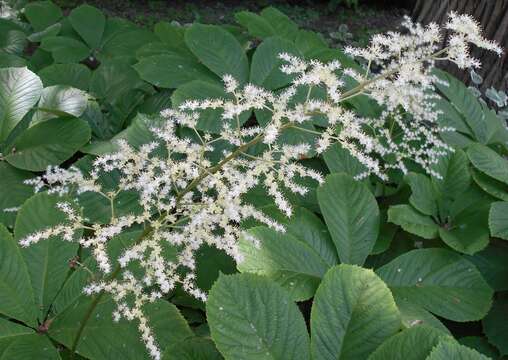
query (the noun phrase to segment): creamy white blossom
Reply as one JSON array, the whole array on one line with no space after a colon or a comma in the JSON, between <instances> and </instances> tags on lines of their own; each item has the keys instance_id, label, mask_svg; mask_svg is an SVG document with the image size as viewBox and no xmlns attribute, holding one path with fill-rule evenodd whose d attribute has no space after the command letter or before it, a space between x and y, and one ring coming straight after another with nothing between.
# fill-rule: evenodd
<instances>
[{"instance_id":1,"label":"creamy white blossom","mask_svg":"<svg viewBox=\"0 0 508 360\"><path fill-rule=\"evenodd\" d=\"M287 217L291 216L293 209L287 194L305 195L309 190L301 180L306 177L318 184L323 182L322 174L303 165L300 160L323 152L336 143L363 164L364 171L355 175L358 179L372 175L386 180L392 170L406 171L409 163L417 164L430 174L439 177L432 169L441 156L453 150L439 138L441 132L454 130L440 126L438 112L434 107L435 93L434 84L440 80L431 72L436 61L449 60L461 67L476 67L479 63L469 56L469 43L499 53L497 45L483 38L476 23L469 17L452 14L446 28L451 31L446 49L438 49L442 29L434 24L423 27L406 20L407 34L393 33L374 36L367 49L347 48L347 53L366 60L367 68L349 68L337 61L325 63L315 60L307 61L286 53L279 55L284 62L281 71L293 77L293 81L281 91L271 91L252 84L242 85L230 75L223 76L226 97L200 100L188 100L176 108L164 110L161 114L165 121L151 128L154 141L138 147L121 139L117 144L117 151L96 157L86 173L73 166L68 169L48 168L45 174L29 181L35 188L77 199L75 204L62 201L57 207L68 217L64 223L43 229L20 240L22 247L59 235L66 241L78 241L82 247L89 249L103 275L85 287L86 294L109 293L117 304L113 319L136 320L143 341L154 360L160 358L160 350L142 306L165 296L178 286L204 302L207 294L196 285L197 252L205 246L216 247L239 262L244 259L238 247L242 221L251 219L282 232L285 228L258 209L248 200L253 191L261 189ZM79 195L91 193L109 200L112 214L106 222L91 222L79 213ZM110 255L109 243L118 235L143 228L141 235L116 258ZM205 131L200 122L204 111L218 109L222 115L218 131ZM116 211L115 201L124 193L136 193L136 208L128 213ZM360 96L374 105L378 112L361 115L351 110L350 100ZM109 175L119 179L113 189L101 180ZM253 111L263 116L243 124ZM296 133L307 135L308 141L298 140ZM192 135L182 136L182 129L189 130ZM258 245L260 240L247 238ZM375 63L376 74L371 69Z\"/></svg>"}]
</instances>

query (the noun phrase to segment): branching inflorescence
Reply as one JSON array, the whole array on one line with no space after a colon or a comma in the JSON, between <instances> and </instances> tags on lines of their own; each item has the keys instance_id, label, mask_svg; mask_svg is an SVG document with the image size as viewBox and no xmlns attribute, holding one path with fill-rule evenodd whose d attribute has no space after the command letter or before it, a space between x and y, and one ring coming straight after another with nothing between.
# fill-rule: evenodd
<instances>
[{"instance_id":1,"label":"branching inflorescence","mask_svg":"<svg viewBox=\"0 0 508 360\"><path fill-rule=\"evenodd\" d=\"M441 132L454 130L439 126L438 112L434 107L434 84L440 80L431 72L437 60L449 60L464 68L478 67L480 62L469 55L470 44L500 53L500 47L482 37L478 26L470 17L451 14L446 27L450 32L446 48L439 49L442 29L433 23L424 27L405 20L406 34L376 35L366 49L348 48L346 52L367 62L364 68L343 68L340 62L305 61L285 52L279 56L285 62L280 71L293 77L293 81L282 90L273 92L251 84L241 86L229 74L222 77L228 98L187 101L177 108L162 111L163 125L151 129L157 141L136 148L124 141L118 142L118 151L95 159L89 172L84 173L77 169L50 168L43 176L29 181L38 190L44 189L62 195L75 195L91 192L107 198L111 203L111 215L108 223L94 223L80 215L79 202L62 200L58 208L67 215L68 222L29 235L20 242L23 247L54 236L75 242L76 231L86 230L78 241L83 248L89 248L103 275L83 289L88 294L110 294L117 305L113 319L137 320L142 339L153 358L160 359L159 347L143 312L143 305L163 297L178 286L200 300L206 301L206 293L196 286L196 252L205 244L224 251L238 262L243 260L236 243L241 231L239 224L250 217L282 232L283 227L245 200L245 195L256 187L262 187L284 214L291 217L292 206L284 194L288 191L303 195L309 190L299 181L305 177L323 183L323 175L301 164L300 159L326 150L331 144L338 143L364 165L365 171L356 175L358 179L371 175L387 179L391 170L406 172L408 163L418 164L429 174L440 177L432 170L439 157L453 150L439 138ZM115 260L108 253L108 242L116 236L135 227L144 229L140 237ZM344 104L356 96L365 96L376 101L382 110L378 117L361 117ZM203 111L219 108L222 112L222 131L217 135L199 130L197 126ZM115 198L123 192L136 192L139 210L128 214L115 212ZM290 143L281 135L290 129L315 134L315 143ZM243 123L242 119L253 110L270 114L265 124ZM114 188L105 188L100 178L113 175L119 179ZM306 126L317 114L326 120L315 130ZM181 128L191 129L192 137L179 136ZM212 160L211 153L221 155L219 160ZM314 96L318 88L324 96Z\"/></svg>"}]
</instances>

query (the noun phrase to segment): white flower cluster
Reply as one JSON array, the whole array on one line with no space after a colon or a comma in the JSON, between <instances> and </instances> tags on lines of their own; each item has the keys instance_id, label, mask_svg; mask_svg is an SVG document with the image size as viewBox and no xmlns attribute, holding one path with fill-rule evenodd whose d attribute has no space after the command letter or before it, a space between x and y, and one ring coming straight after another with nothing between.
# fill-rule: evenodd
<instances>
[{"instance_id":1,"label":"white flower cluster","mask_svg":"<svg viewBox=\"0 0 508 360\"><path fill-rule=\"evenodd\" d=\"M85 288L86 294L108 292L117 304L114 319L137 320L142 338L154 359L160 359L160 351L143 310L143 305L163 297L178 286L199 299L206 300L206 294L196 284L196 252L205 245L222 250L239 262L243 260L238 245L242 222L249 217L282 232L284 228L247 201L245 195L256 187L262 187L284 214L291 217L292 207L286 196L287 192L305 195L308 190L300 180L307 177L320 183L324 180L319 173L302 165L300 159L326 150L331 144L338 143L366 167L359 178L373 174L385 179L390 169L406 170L406 162L414 162L433 175L432 166L449 148L439 137L440 131L450 131L438 125L438 113L433 107L435 77L431 72L435 60L448 59L462 66L476 66L476 61L468 61L468 42L497 52L497 47L483 39L475 23L469 18L452 14L447 28L452 31L448 47L439 51L440 29L435 25L423 27L406 20L407 34L391 33L375 36L367 49L346 49L349 54L365 59L368 64L364 72L344 67L337 61L325 64L318 61L306 61L288 54L279 55L285 62L281 70L295 79L281 91L270 91L251 84L241 85L231 76L223 76L227 98L190 100L176 108L163 111L164 125L152 129L156 141L136 148L124 141L118 142L118 152L97 157L88 174L75 169L50 168L44 176L28 181L38 190L48 187L50 192L61 194L95 193L108 199L112 207L109 223L91 223L76 212L71 204L63 203L58 206L68 216L68 222L28 236L20 241L24 247L57 234L70 242L78 229L88 229L78 240L84 248L89 248L104 276ZM116 259L108 254L108 243L115 237L128 230L144 227L143 234ZM376 101L382 111L378 117L361 117L346 102L358 96ZM222 131L218 134L205 131L199 126L202 114L212 109L221 110ZM115 199L126 191L138 194L138 210L128 215L115 211ZM313 134L309 143L287 143L287 130ZM253 111L269 113L268 122L243 121ZM105 188L101 180L109 175L119 179L115 189ZM180 136L182 128L191 131L188 137ZM316 115L325 120L312 125ZM371 67L375 64L378 70L372 75Z\"/></svg>"}]
</instances>

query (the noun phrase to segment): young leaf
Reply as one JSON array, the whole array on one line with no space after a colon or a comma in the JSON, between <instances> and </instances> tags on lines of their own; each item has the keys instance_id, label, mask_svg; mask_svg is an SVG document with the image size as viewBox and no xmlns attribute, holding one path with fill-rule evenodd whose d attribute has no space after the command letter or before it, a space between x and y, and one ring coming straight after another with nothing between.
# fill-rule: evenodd
<instances>
[{"instance_id":1,"label":"young leaf","mask_svg":"<svg viewBox=\"0 0 508 360\"><path fill-rule=\"evenodd\" d=\"M84 120L76 119L56 118L45 121L34 126L27 130L20 136L16 140L14 144L14 150L4 158L12 165L18 168L33 171L43 171L50 165L58 165L68 159L90 140L91 134L90 128Z\"/></svg>"},{"instance_id":2,"label":"young leaf","mask_svg":"<svg viewBox=\"0 0 508 360\"><path fill-rule=\"evenodd\" d=\"M31 326L36 326L36 320L37 314L34 300L34 296L27 266L22 256L19 248L9 231L5 227L4 225L0 224L0 313L8 317L16 319L25 323ZM6 321L1 316L0 321ZM1 329L0 334L5 334Z\"/></svg>"},{"instance_id":3,"label":"young leaf","mask_svg":"<svg viewBox=\"0 0 508 360\"><path fill-rule=\"evenodd\" d=\"M103 13L98 9L87 4L83 4L71 11L68 18L74 29L88 45L91 49L95 49L99 47L105 27L106 19Z\"/></svg>"},{"instance_id":4,"label":"young leaf","mask_svg":"<svg viewBox=\"0 0 508 360\"><path fill-rule=\"evenodd\" d=\"M38 101L42 92L42 82L36 74L24 67L25 68L8 68L0 69L0 142L6 139L10 133L28 112Z\"/></svg>"},{"instance_id":5,"label":"young leaf","mask_svg":"<svg viewBox=\"0 0 508 360\"><path fill-rule=\"evenodd\" d=\"M249 65L248 60L243 48L233 35L218 26L212 25L195 24L188 28L185 34L185 41L188 47L201 62L213 72L221 77L226 74L232 75L240 84L247 82L249 74Z\"/></svg>"},{"instance_id":6,"label":"young leaf","mask_svg":"<svg viewBox=\"0 0 508 360\"><path fill-rule=\"evenodd\" d=\"M408 205L397 205L389 207L388 211L388 221L401 226L406 231L417 235L426 239L432 239L437 237L439 228L437 224L433 221L431 217L422 214L417 211Z\"/></svg>"},{"instance_id":7,"label":"young leaf","mask_svg":"<svg viewBox=\"0 0 508 360\"><path fill-rule=\"evenodd\" d=\"M484 280L478 270L469 262L457 253L443 249L436 248L434 249L418 249L403 254L377 270L378 275L387 283L396 299L401 298L418 305L439 316L455 321L474 321L484 317L490 308L493 291Z\"/></svg>"},{"instance_id":8,"label":"young leaf","mask_svg":"<svg viewBox=\"0 0 508 360\"><path fill-rule=\"evenodd\" d=\"M310 358L309 351L309 340L303 316L284 290L274 283L263 277L251 274L238 274L219 277L210 292L207 304L207 316L212 337L218 349L226 359L260 359L264 358L306 360Z\"/></svg>"},{"instance_id":9,"label":"young leaf","mask_svg":"<svg viewBox=\"0 0 508 360\"><path fill-rule=\"evenodd\" d=\"M326 223L336 247L341 262L361 265L372 250L378 236L380 217L378 206L374 197L364 184L354 180L351 176L344 174L333 174L327 177L325 182L317 191L318 201Z\"/></svg>"},{"instance_id":10,"label":"young leaf","mask_svg":"<svg viewBox=\"0 0 508 360\"><path fill-rule=\"evenodd\" d=\"M78 247L77 243L65 241L60 237L54 237L21 249L21 253L27 265L37 307L40 311L39 318L43 320L60 288L66 279L70 270L68 263L77 253ZM45 193L38 193L26 201L21 208L16 219L15 232L15 239L19 241L25 237L52 226L62 224L67 222L65 214L57 209L57 203L68 200L55 195L49 195ZM81 230L77 230L75 236L80 236Z\"/></svg>"},{"instance_id":11,"label":"young leaf","mask_svg":"<svg viewBox=\"0 0 508 360\"><path fill-rule=\"evenodd\" d=\"M312 357L317 360L348 359L364 359L382 343L400 329L401 321L399 312L388 287L378 278L374 272L354 265L343 264L331 268L326 274L316 293L311 314L311 331L312 335L311 348Z\"/></svg>"},{"instance_id":12,"label":"young leaf","mask_svg":"<svg viewBox=\"0 0 508 360\"><path fill-rule=\"evenodd\" d=\"M399 333L388 339L369 356L368 360L418 360L425 359L442 338L451 338L451 336L434 328L423 325L416 325Z\"/></svg>"},{"instance_id":13,"label":"young leaf","mask_svg":"<svg viewBox=\"0 0 508 360\"><path fill-rule=\"evenodd\" d=\"M328 267L314 250L303 242L288 234L281 233L265 227L256 227L247 231L240 239L240 249L243 259L238 265L238 269L242 272L248 272L266 276L277 283L289 292L293 300L298 301L306 300L312 297Z\"/></svg>"},{"instance_id":14,"label":"young leaf","mask_svg":"<svg viewBox=\"0 0 508 360\"><path fill-rule=\"evenodd\" d=\"M489 224L491 235L508 241L508 202L494 202L491 206L489 214Z\"/></svg>"}]
</instances>

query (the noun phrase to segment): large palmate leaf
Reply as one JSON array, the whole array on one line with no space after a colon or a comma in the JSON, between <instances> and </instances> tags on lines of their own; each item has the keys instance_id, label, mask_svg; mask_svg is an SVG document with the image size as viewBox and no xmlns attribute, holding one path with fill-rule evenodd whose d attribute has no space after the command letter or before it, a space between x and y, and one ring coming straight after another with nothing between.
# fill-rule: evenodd
<instances>
[{"instance_id":1,"label":"large palmate leaf","mask_svg":"<svg viewBox=\"0 0 508 360\"><path fill-rule=\"evenodd\" d=\"M367 170L365 166L357 159L353 157L349 151L345 149L339 144L335 143L326 150L323 154L323 158L327 166L332 173L343 172L353 176L353 177L365 172Z\"/></svg>"},{"instance_id":2,"label":"large palmate leaf","mask_svg":"<svg viewBox=\"0 0 508 360\"><path fill-rule=\"evenodd\" d=\"M290 293L293 300L299 301L311 298L325 273L328 267L316 252L304 242L291 235L278 232L265 227L255 227L246 232L240 239L240 249L243 259L237 266L240 271L264 275L278 283Z\"/></svg>"},{"instance_id":3,"label":"large palmate leaf","mask_svg":"<svg viewBox=\"0 0 508 360\"><path fill-rule=\"evenodd\" d=\"M38 101L42 92L42 83L38 76L26 68L5 68L0 70L0 142L6 139L9 134L14 128L28 112Z\"/></svg>"},{"instance_id":4,"label":"large palmate leaf","mask_svg":"<svg viewBox=\"0 0 508 360\"><path fill-rule=\"evenodd\" d=\"M268 21L275 30L275 35L282 37L289 40L294 41L296 37L298 32L298 28L297 24L293 21L286 15L274 7L270 6L263 9L260 13L261 17Z\"/></svg>"},{"instance_id":5,"label":"large palmate leaf","mask_svg":"<svg viewBox=\"0 0 508 360\"><path fill-rule=\"evenodd\" d=\"M378 236L380 216L376 200L365 184L355 181L351 176L344 174L334 174L327 176L325 183L316 191L320 207L329 230L336 247L341 262L362 265L372 250Z\"/></svg>"},{"instance_id":6,"label":"large palmate leaf","mask_svg":"<svg viewBox=\"0 0 508 360\"><path fill-rule=\"evenodd\" d=\"M508 247L502 243L492 242L488 247L472 256L468 256L467 259L473 263L478 269L488 284L496 291L504 291L508 290L508 268L506 265L508 262Z\"/></svg>"},{"instance_id":7,"label":"large palmate leaf","mask_svg":"<svg viewBox=\"0 0 508 360\"><path fill-rule=\"evenodd\" d=\"M70 269L68 263L77 253L78 247L77 243L65 241L60 237L52 237L22 249L21 254L28 265L28 270L40 319L42 320L49 309L51 304L58 293L67 276ZM67 219L64 213L57 209L57 204L69 200L55 195L49 195L45 193L38 193L26 201L21 208L16 219L15 232L15 239L18 241L26 237L49 227L66 223ZM81 230L77 230L75 236L80 237Z\"/></svg>"},{"instance_id":8,"label":"large palmate leaf","mask_svg":"<svg viewBox=\"0 0 508 360\"><path fill-rule=\"evenodd\" d=\"M268 20L257 14L253 13L249 11L240 11L235 14L235 18L238 23L247 28L250 35L263 39L272 36L277 36L276 30L270 23Z\"/></svg>"},{"instance_id":9,"label":"large palmate leaf","mask_svg":"<svg viewBox=\"0 0 508 360\"><path fill-rule=\"evenodd\" d=\"M451 334L447 327L436 317L422 307L416 304L404 299L400 298L396 298L396 303L402 318L402 324L404 328L410 328L416 325L422 324L423 325L434 328L442 332L447 334Z\"/></svg>"},{"instance_id":10,"label":"large palmate leaf","mask_svg":"<svg viewBox=\"0 0 508 360\"><path fill-rule=\"evenodd\" d=\"M140 336L137 322L123 319L118 322L114 322L111 315L114 310L115 305L109 297L104 297L92 313L81 335L77 349L77 353L87 358L97 360L106 360L117 359L133 360L150 359L144 344L140 340ZM153 331L159 346L163 348L176 344L193 335L185 320L174 305L164 300L159 300L144 306L144 310L150 327ZM57 316L51 326L49 333L51 337L69 348L72 344L81 322L93 301L90 297L82 296L72 307Z\"/></svg>"},{"instance_id":11,"label":"large palmate leaf","mask_svg":"<svg viewBox=\"0 0 508 360\"><path fill-rule=\"evenodd\" d=\"M466 191L470 185L471 181L471 176L469 172L468 161L466 154L461 149L456 149L453 153L449 153L445 156L441 157L437 163L433 166L433 170L440 174L442 178L438 178L434 176L431 179L435 189L440 196L450 198L456 198Z\"/></svg>"},{"instance_id":12,"label":"large palmate leaf","mask_svg":"<svg viewBox=\"0 0 508 360\"><path fill-rule=\"evenodd\" d=\"M303 316L285 291L276 284L265 278L252 274L235 274L237 275L221 276L211 289L207 303L207 315L212 337L218 349L226 359L309 359L309 340Z\"/></svg>"},{"instance_id":13,"label":"large palmate leaf","mask_svg":"<svg viewBox=\"0 0 508 360\"><path fill-rule=\"evenodd\" d=\"M18 320L32 326L36 326L36 316L37 316L33 293L27 266L22 256L19 248L9 231L0 223L0 313L4 315Z\"/></svg>"},{"instance_id":14,"label":"large palmate leaf","mask_svg":"<svg viewBox=\"0 0 508 360\"><path fill-rule=\"evenodd\" d=\"M498 181L508 184L508 161L500 156L495 151L484 145L474 143L467 150L467 154L471 162L475 168Z\"/></svg>"},{"instance_id":15,"label":"large palmate leaf","mask_svg":"<svg viewBox=\"0 0 508 360\"><path fill-rule=\"evenodd\" d=\"M475 350L459 344L455 341L448 339L442 339L438 345L433 349L431 353L425 360L489 360L490 358L481 354Z\"/></svg>"},{"instance_id":16,"label":"large palmate leaf","mask_svg":"<svg viewBox=\"0 0 508 360\"><path fill-rule=\"evenodd\" d=\"M410 173L405 177L405 181L409 184L412 192L409 201L412 206L420 212L426 215L437 216L438 212L436 195L431 180L426 176L422 174L414 173Z\"/></svg>"},{"instance_id":17,"label":"large palmate leaf","mask_svg":"<svg viewBox=\"0 0 508 360\"><path fill-rule=\"evenodd\" d=\"M68 19L74 29L88 45L92 49L98 48L100 44L105 27L106 19L103 13L98 9L87 4L83 4L70 12Z\"/></svg>"},{"instance_id":18,"label":"large palmate leaf","mask_svg":"<svg viewBox=\"0 0 508 360\"><path fill-rule=\"evenodd\" d=\"M283 63L283 61L279 58L279 54L286 53L296 56L300 56L300 53L293 43L280 37L271 37L262 42L256 49L253 55L250 73L250 81L254 84L259 85L265 88L273 90L280 88L289 84L293 77L284 73L280 69Z\"/></svg>"},{"instance_id":19,"label":"large palmate leaf","mask_svg":"<svg viewBox=\"0 0 508 360\"><path fill-rule=\"evenodd\" d=\"M475 182L482 190L496 198L504 201L508 201L508 184L497 180L476 169L472 169L472 176Z\"/></svg>"},{"instance_id":20,"label":"large palmate leaf","mask_svg":"<svg viewBox=\"0 0 508 360\"><path fill-rule=\"evenodd\" d=\"M491 204L491 208L489 214L489 225L490 231L492 236L500 238L508 241L508 202L496 202Z\"/></svg>"},{"instance_id":21,"label":"large palmate leaf","mask_svg":"<svg viewBox=\"0 0 508 360\"><path fill-rule=\"evenodd\" d=\"M439 343L440 339L445 338L451 339L451 336L434 328L423 325L418 325L405 330L395 335L387 340L380 346L376 350L368 359L371 360L418 360L425 359L431 352L434 347Z\"/></svg>"},{"instance_id":22,"label":"large palmate leaf","mask_svg":"<svg viewBox=\"0 0 508 360\"><path fill-rule=\"evenodd\" d=\"M14 220L16 215L16 208L18 207L33 194L33 189L31 186L24 184L24 181L33 177L33 174L29 172L17 169L5 162L1 160L0 165L0 223L2 223L6 226L12 228L14 224Z\"/></svg>"},{"instance_id":23,"label":"large palmate leaf","mask_svg":"<svg viewBox=\"0 0 508 360\"><path fill-rule=\"evenodd\" d=\"M16 323L0 318L0 359L5 360L11 359L22 360L31 360L35 359L46 360L61 360L60 355L47 336L36 333L34 330Z\"/></svg>"},{"instance_id":24,"label":"large palmate leaf","mask_svg":"<svg viewBox=\"0 0 508 360\"><path fill-rule=\"evenodd\" d=\"M311 314L311 331L312 335L311 348L312 355L314 360L335 359L364 359L384 341L398 331L401 325L401 318L389 289L376 275L372 270L363 269L354 265L343 264L330 269L325 276L316 293Z\"/></svg>"},{"instance_id":25,"label":"large palmate leaf","mask_svg":"<svg viewBox=\"0 0 508 360\"><path fill-rule=\"evenodd\" d=\"M232 34L218 26L212 25L194 24L185 32L185 42L188 47L203 64L213 72L221 77L226 74L232 75L235 79L241 83L247 82L249 75L249 65L247 57L241 45L238 41Z\"/></svg>"},{"instance_id":26,"label":"large palmate leaf","mask_svg":"<svg viewBox=\"0 0 508 360\"><path fill-rule=\"evenodd\" d=\"M10 164L18 168L34 171L42 171L51 165L58 165L68 159L90 140L91 134L90 128L84 120L64 118L55 118L40 123L27 130L15 140L13 151L5 157Z\"/></svg>"},{"instance_id":27,"label":"large palmate leaf","mask_svg":"<svg viewBox=\"0 0 508 360\"><path fill-rule=\"evenodd\" d=\"M414 250L403 254L377 270L378 275L388 284L396 299L401 298L418 305L439 316L456 321L471 321L481 319L489 310L493 292L474 265L456 253L448 250L435 248Z\"/></svg>"},{"instance_id":28,"label":"large palmate leaf","mask_svg":"<svg viewBox=\"0 0 508 360\"><path fill-rule=\"evenodd\" d=\"M199 80L213 82L217 82L217 77L204 66L192 58L185 57L177 54L162 54L143 58L140 62L133 66L139 74L142 79L156 86L164 88L176 88L188 82L195 80Z\"/></svg>"}]
</instances>

